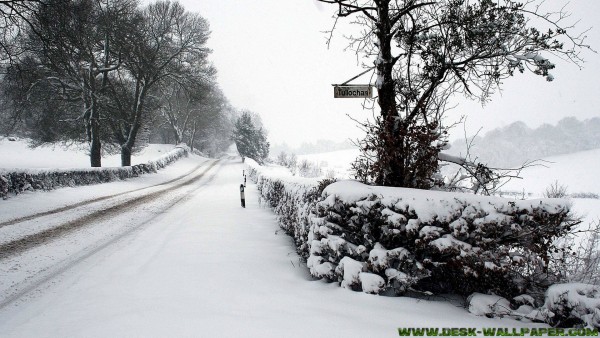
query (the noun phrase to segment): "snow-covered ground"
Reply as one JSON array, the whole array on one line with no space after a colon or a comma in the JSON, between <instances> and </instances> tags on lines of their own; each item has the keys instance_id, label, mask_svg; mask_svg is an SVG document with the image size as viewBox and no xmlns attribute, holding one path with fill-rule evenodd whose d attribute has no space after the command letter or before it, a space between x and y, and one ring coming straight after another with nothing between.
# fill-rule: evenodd
<instances>
[{"instance_id":1,"label":"snow-covered ground","mask_svg":"<svg viewBox=\"0 0 600 338\"><path fill-rule=\"evenodd\" d=\"M86 147L82 145L60 146L61 145L53 146L49 145L31 148L26 139L18 139L15 141L11 141L7 138L0 137L0 168L71 168L90 167L90 162ZM132 156L132 165L148 162L155 159L173 149L176 146L165 144L151 144ZM102 159L102 165L106 167L115 167L120 166L120 154L105 155Z\"/></svg>"},{"instance_id":2,"label":"snow-covered ground","mask_svg":"<svg viewBox=\"0 0 600 338\"><path fill-rule=\"evenodd\" d=\"M558 182L559 185L564 185L567 189L567 194L578 193L592 193L600 196L600 153L600 149L596 149L552 157L543 159L543 165L536 166L525 169L521 174L524 179L514 179L504 186L502 190L530 193L532 197L541 197L545 191L549 186ZM584 224L594 221L600 221L600 199L576 198L572 198L573 206L573 210L579 215L584 216Z\"/></svg>"},{"instance_id":3,"label":"snow-covered ground","mask_svg":"<svg viewBox=\"0 0 600 338\"><path fill-rule=\"evenodd\" d=\"M325 177L331 170L335 173L335 177L346 179L352 177L350 170L350 164L359 156L359 150L356 148L324 153L302 155L298 155L298 161L306 160L312 163L320 165L322 172Z\"/></svg>"},{"instance_id":4,"label":"snow-covered ground","mask_svg":"<svg viewBox=\"0 0 600 338\"><path fill-rule=\"evenodd\" d=\"M271 211L258 204L258 194L253 184L249 183L246 192L246 209L240 207L239 192L243 167L239 159L211 160L190 156L157 173L121 182L22 194L0 202L0 228L19 229L10 220L58 208L65 209L54 214L30 219L22 218L25 225L44 227L54 219L80 222L81 226L14 254L4 254L0 244L0 337L162 337L166 336L249 337L396 337L398 327L529 327L534 324L504 319L490 319L469 314L465 309L445 301L375 296L349 291L332 284L311 280L306 269L297 256L291 239L280 231ZM70 205L103 196L108 198L70 209Z\"/></svg>"},{"instance_id":5,"label":"snow-covered ground","mask_svg":"<svg viewBox=\"0 0 600 338\"><path fill-rule=\"evenodd\" d=\"M600 166L600 149L592 150L557 156L550 157L542 159L540 165L525 169L522 174L523 179L518 179L510 181L504 188L504 190L522 191L524 188L527 193L531 192L535 195L541 195L547 187L556 182L567 187L568 193L587 193L591 192L600 195L600 172L598 169Z\"/></svg>"}]
</instances>

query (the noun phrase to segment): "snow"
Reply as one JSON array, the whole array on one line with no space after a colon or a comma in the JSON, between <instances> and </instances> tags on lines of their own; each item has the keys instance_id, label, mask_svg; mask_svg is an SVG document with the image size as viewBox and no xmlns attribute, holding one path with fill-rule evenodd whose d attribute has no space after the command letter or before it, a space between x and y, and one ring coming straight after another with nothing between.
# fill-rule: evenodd
<instances>
[{"instance_id":1,"label":"snow","mask_svg":"<svg viewBox=\"0 0 600 338\"><path fill-rule=\"evenodd\" d=\"M11 141L7 138L0 138L0 168L86 168L90 167L90 162L87 150L86 145L54 146L41 146L34 149L29 146L28 140L24 139L18 139L15 141ZM175 145L159 144L151 144L132 156L132 165L148 162L157 158L175 148ZM121 165L120 154L115 154L111 155L105 155L102 160L102 165L106 167L117 167Z\"/></svg>"},{"instance_id":2,"label":"snow","mask_svg":"<svg viewBox=\"0 0 600 338\"><path fill-rule=\"evenodd\" d=\"M545 309L551 312L555 312L570 313L572 317L579 318L592 327L597 327L600 323L600 286L580 283L567 283L565 284L556 284L551 286L546 293L546 300L544 306Z\"/></svg>"},{"instance_id":3,"label":"snow","mask_svg":"<svg viewBox=\"0 0 600 338\"><path fill-rule=\"evenodd\" d=\"M402 210L407 208L414 213L421 222L430 223L436 220L450 220L462 208L462 204L469 205L477 205L479 210L485 211L485 217L477 218L478 215L468 214L469 208L465 208L462 217L475 217L474 223L494 221L500 223L506 222L508 218L499 212L513 209L526 210L537 208L553 213L561 210L569 204L568 200L558 199L539 199L510 201L504 198L448 192L365 185L357 181L347 180L333 183L325 188L323 193L327 195L335 195L347 204L355 203L366 196L373 195L380 196L382 205L393 205ZM431 227L424 229L434 233L434 228ZM326 206L329 200L325 200L322 204ZM412 226L409 221L407 227Z\"/></svg>"},{"instance_id":4,"label":"snow","mask_svg":"<svg viewBox=\"0 0 600 338\"><path fill-rule=\"evenodd\" d=\"M439 238L430 242L430 246L431 245L435 247L441 252L451 248L463 249L466 250L471 249L471 245L468 244L456 239L451 235L445 235L441 238Z\"/></svg>"},{"instance_id":5,"label":"snow","mask_svg":"<svg viewBox=\"0 0 600 338\"><path fill-rule=\"evenodd\" d=\"M18 286L28 281L19 281L16 271L28 278L40 280L21 295L5 304L7 292L4 284L0 306L0 336L17 337L96 337L119 336L160 337L168 336L253 337L300 337L313 336L376 337L397 336L397 327L531 327L540 325L505 319L490 319L471 315L447 301L431 301L400 297L379 297L351 291L309 277L307 267L301 263L290 238L277 228L276 218L270 210L260 206L255 184L249 183L246 189L246 208L240 208L238 190L244 168L239 159L224 160L208 171L208 175L183 187L185 191L114 217L92 224L77 232L9 259L0 259L0 280L6 284L8 275ZM126 181L86 187L60 189L46 193L26 193L0 203L0 222L20 216L107 194L145 187L185 174L207 160L191 156L157 173ZM128 230L112 232L108 239L76 251L91 237L99 236L109 226ZM362 290L374 292L380 282L372 275L359 273ZM51 262L47 269L31 276L28 269L40 260Z\"/></svg>"},{"instance_id":6,"label":"snow","mask_svg":"<svg viewBox=\"0 0 600 338\"><path fill-rule=\"evenodd\" d=\"M373 294L378 294L384 289L385 283L384 279L380 276L372 273L364 272L359 273L359 279L360 279L363 292Z\"/></svg>"},{"instance_id":7,"label":"snow","mask_svg":"<svg viewBox=\"0 0 600 338\"><path fill-rule=\"evenodd\" d=\"M481 316L492 315L505 315L511 313L510 302L504 298L494 295L487 295L479 293L473 293L467 300L468 304L468 308L469 312L475 315Z\"/></svg>"},{"instance_id":8,"label":"snow","mask_svg":"<svg viewBox=\"0 0 600 338\"><path fill-rule=\"evenodd\" d=\"M359 278L359 275L364 271L366 271L366 264L362 262L357 261L349 257L343 257L336 268L336 273L343 274L343 279L341 282L341 287L351 289L355 288L358 284L362 283L362 279Z\"/></svg>"},{"instance_id":9,"label":"snow","mask_svg":"<svg viewBox=\"0 0 600 338\"><path fill-rule=\"evenodd\" d=\"M330 152L314 154L298 155L298 162L303 160L320 165L322 172L322 177L325 177L329 172L333 172L337 178L345 179L352 178L350 170L350 165L356 159L359 154L359 148L349 149Z\"/></svg>"},{"instance_id":10,"label":"snow","mask_svg":"<svg viewBox=\"0 0 600 338\"><path fill-rule=\"evenodd\" d=\"M544 166L538 166L527 168L521 173L522 179L513 179L501 189L505 191L524 192L526 196L530 193L535 197L541 197L544 191L552 184L556 182L567 187L567 193L594 193L600 195L600 181L597 168L600 168L600 149L590 150L563 155L544 158ZM575 198L571 198L573 206L572 210L577 214L584 217L584 224L600 220L600 199Z\"/></svg>"},{"instance_id":11,"label":"snow","mask_svg":"<svg viewBox=\"0 0 600 338\"><path fill-rule=\"evenodd\" d=\"M545 189L558 180L558 183L567 187L568 193L577 193L592 192L600 195L600 181L597 168L600 166L600 149L585 151L569 154L544 158L543 161L544 166L537 166L528 168L522 171L521 175L523 179L511 180L507 185L503 187L503 190L521 192L524 188L526 193L532 193L537 196L541 196Z\"/></svg>"},{"instance_id":12,"label":"snow","mask_svg":"<svg viewBox=\"0 0 600 338\"><path fill-rule=\"evenodd\" d=\"M369 264L376 270L380 270L385 267L389 265L389 259L403 259L409 255L408 249L400 248L396 248L392 250L388 250L379 243L375 243L374 247L369 253Z\"/></svg>"}]
</instances>

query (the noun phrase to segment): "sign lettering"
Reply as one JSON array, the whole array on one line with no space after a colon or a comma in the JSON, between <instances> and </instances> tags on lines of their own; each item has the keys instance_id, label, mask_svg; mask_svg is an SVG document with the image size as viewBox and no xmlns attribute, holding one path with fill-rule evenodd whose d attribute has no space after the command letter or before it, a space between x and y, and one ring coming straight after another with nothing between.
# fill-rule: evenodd
<instances>
[{"instance_id":1,"label":"sign lettering","mask_svg":"<svg viewBox=\"0 0 600 338\"><path fill-rule=\"evenodd\" d=\"M372 98L372 86L368 85L335 85L334 88L334 98Z\"/></svg>"}]
</instances>

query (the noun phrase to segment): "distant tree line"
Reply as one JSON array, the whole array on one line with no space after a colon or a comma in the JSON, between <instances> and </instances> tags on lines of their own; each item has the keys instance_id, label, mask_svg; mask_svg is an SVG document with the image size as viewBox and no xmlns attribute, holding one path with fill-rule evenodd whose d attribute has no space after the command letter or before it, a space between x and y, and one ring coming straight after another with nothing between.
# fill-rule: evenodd
<instances>
[{"instance_id":1,"label":"distant tree line","mask_svg":"<svg viewBox=\"0 0 600 338\"><path fill-rule=\"evenodd\" d=\"M519 121L502 128L495 129L482 136L476 136L466 139L461 139L453 142L448 152L457 155L465 155L468 151L472 157L476 157L481 161L497 167L508 167L518 165L525 162L547 157L600 148L600 118L593 118L581 121L573 117L567 117L559 121L556 125L544 124L534 129L530 128L524 123Z\"/></svg>"},{"instance_id":2,"label":"distant tree line","mask_svg":"<svg viewBox=\"0 0 600 338\"><path fill-rule=\"evenodd\" d=\"M217 83L216 70L209 60L211 50L206 46L210 35L209 23L201 15L187 11L180 3L160 0L143 6L136 0L58 0L12 1L0 2L0 25L3 30L0 39L0 132L30 137L34 144L86 141L89 145L90 165L96 167L101 166L102 152L120 152L122 165L131 165L131 154L151 140L155 142L185 143L213 156L231 146L234 123L239 114L230 104Z\"/></svg>"}]
</instances>

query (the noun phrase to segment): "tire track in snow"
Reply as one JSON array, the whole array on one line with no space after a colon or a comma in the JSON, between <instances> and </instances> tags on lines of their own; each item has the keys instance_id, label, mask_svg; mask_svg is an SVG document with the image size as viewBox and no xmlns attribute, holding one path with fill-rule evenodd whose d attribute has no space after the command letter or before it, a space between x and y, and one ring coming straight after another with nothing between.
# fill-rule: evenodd
<instances>
[{"instance_id":1,"label":"tire track in snow","mask_svg":"<svg viewBox=\"0 0 600 338\"><path fill-rule=\"evenodd\" d=\"M140 230L144 225L149 223L155 218L180 202L190 198L191 194L204 187L213 181L219 171L218 170L210 175L207 179L196 187L182 195L170 201L161 208L160 213L135 225L128 228L124 231L115 236L97 242L93 245L87 247L74 255L70 255L70 258L62 261L51 267L43 269L36 275L27 277L22 281L17 289L13 289L8 295L0 295L5 297L0 299L0 310L17 301L22 297L37 289L81 262L103 250L135 232ZM222 160L217 160L200 175L195 177L191 183L199 180L214 166ZM182 186L187 184L180 184Z\"/></svg>"},{"instance_id":2,"label":"tire track in snow","mask_svg":"<svg viewBox=\"0 0 600 338\"><path fill-rule=\"evenodd\" d=\"M10 242L6 243L0 245L0 260L25 251L33 247L40 245L93 222L113 217L116 215L161 197L165 193L173 191L202 179L206 173L222 160L216 160L206 168L199 174L192 177L171 187L120 202L110 207L94 211L86 215L65 223L59 225L21 238ZM119 196L126 193L112 195L111 197ZM165 182L154 186L153 187L169 183ZM133 191L139 191L148 187ZM89 204L94 202L85 201ZM171 182L179 180L179 179L169 181Z\"/></svg>"}]
</instances>

